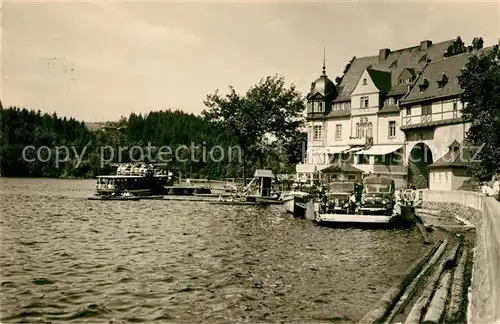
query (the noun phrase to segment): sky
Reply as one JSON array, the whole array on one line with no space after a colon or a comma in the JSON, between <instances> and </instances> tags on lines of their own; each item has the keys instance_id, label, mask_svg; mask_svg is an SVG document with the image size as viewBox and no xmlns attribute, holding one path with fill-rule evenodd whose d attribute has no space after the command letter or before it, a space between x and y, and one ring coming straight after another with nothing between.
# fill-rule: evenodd
<instances>
[{"instance_id":1,"label":"sky","mask_svg":"<svg viewBox=\"0 0 500 324\"><path fill-rule=\"evenodd\" d=\"M320 75L324 48L326 52L327 75L333 80L340 75L351 57L377 55L380 48L396 49L418 45L427 38L435 43L460 36L468 46L474 37L482 37L486 46L498 44L500 32L500 2L462 2L458 1L426 2L270 2L94 2L44 1L16 2L5 0L1 14L2 60L1 99L4 106L18 106L92 122L116 120L133 112L138 113L169 109L198 114L204 109L203 100L217 89L226 94L231 84L242 94L266 76L280 74L305 95L313 81Z\"/></svg>"}]
</instances>

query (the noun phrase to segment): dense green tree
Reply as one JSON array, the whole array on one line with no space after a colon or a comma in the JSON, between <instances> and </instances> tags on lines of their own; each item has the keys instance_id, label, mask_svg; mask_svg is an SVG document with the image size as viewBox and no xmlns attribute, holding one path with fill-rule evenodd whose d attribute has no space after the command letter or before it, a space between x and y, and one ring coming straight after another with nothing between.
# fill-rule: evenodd
<instances>
[{"instance_id":1,"label":"dense green tree","mask_svg":"<svg viewBox=\"0 0 500 324\"><path fill-rule=\"evenodd\" d=\"M264 155L269 155L269 145L274 141L281 143L285 142L294 137L303 123L301 115L305 108L303 97L296 89L294 85L286 87L284 77L276 75L262 79L259 83L248 90L245 96L239 95L231 85L229 93L222 97L217 90L214 94L208 95L204 103L207 108L202 114L209 120L225 126L231 130L237 139L243 154L243 177L246 184L246 167L248 154L256 156L260 163L260 167L264 167L265 160ZM271 138L272 142L268 143Z\"/></svg>"},{"instance_id":2,"label":"dense green tree","mask_svg":"<svg viewBox=\"0 0 500 324\"><path fill-rule=\"evenodd\" d=\"M463 111L463 117L472 123L467 135L468 140L476 147L483 147L477 157L482 162L473 164L470 169L473 175L480 177L488 175L494 172L500 172L500 50L498 44L492 48L484 50L481 54L473 56L462 71L459 77L459 84L465 90L461 95L461 100L465 105Z\"/></svg>"}]
</instances>

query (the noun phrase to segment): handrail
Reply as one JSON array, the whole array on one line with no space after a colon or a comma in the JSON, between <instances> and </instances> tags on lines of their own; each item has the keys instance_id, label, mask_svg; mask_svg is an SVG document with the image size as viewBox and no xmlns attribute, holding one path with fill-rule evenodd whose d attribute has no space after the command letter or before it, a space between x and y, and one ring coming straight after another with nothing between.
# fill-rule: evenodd
<instances>
[{"instance_id":1,"label":"handrail","mask_svg":"<svg viewBox=\"0 0 500 324\"><path fill-rule=\"evenodd\" d=\"M409 115L401 116L403 123L401 124L405 126L407 125L418 124L427 122L445 120L458 118L462 116L462 114L461 110L447 110L449 111L433 112L429 114ZM442 118L433 120L433 116L442 116L440 117ZM448 115L449 114L453 115L449 118L444 118L444 115ZM420 120L419 122L412 122L413 119Z\"/></svg>"}]
</instances>

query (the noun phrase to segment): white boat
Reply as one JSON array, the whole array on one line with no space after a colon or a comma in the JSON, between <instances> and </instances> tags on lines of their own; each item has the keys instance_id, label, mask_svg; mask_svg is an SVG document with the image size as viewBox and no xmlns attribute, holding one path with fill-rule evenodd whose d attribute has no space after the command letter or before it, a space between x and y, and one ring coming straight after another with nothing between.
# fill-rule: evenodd
<instances>
[{"instance_id":1,"label":"white boat","mask_svg":"<svg viewBox=\"0 0 500 324\"><path fill-rule=\"evenodd\" d=\"M310 196L310 194L306 192L298 191L291 191L283 194L283 204L286 211L286 212L294 214L294 217L297 213L299 208L300 209L304 209L305 211L305 206L306 198Z\"/></svg>"}]
</instances>

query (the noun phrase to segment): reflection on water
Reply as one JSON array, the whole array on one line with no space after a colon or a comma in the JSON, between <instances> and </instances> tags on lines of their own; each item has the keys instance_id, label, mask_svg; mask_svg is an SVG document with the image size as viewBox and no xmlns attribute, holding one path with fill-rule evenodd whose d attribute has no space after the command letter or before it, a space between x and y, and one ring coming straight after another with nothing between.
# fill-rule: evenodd
<instances>
[{"instance_id":1,"label":"reflection on water","mask_svg":"<svg viewBox=\"0 0 500 324\"><path fill-rule=\"evenodd\" d=\"M283 213L280 206L267 207L210 205L196 202L164 201L90 201L85 198L91 194L95 182L91 180L2 179L0 183L0 195L2 210L0 221L2 247L0 256L1 278L0 300L2 321L7 322L153 322L280 322L353 322L361 318L403 271L427 250L416 231L342 229L322 228L304 220L297 220Z\"/></svg>"}]
</instances>

